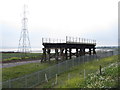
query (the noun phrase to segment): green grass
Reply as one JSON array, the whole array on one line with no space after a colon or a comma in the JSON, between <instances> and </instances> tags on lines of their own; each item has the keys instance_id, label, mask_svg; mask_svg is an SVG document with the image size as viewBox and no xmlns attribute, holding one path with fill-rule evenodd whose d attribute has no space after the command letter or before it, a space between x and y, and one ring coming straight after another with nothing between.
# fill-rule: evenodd
<instances>
[{"instance_id":1,"label":"green grass","mask_svg":"<svg viewBox=\"0 0 120 90\"><path fill-rule=\"evenodd\" d=\"M50 62L52 63L41 63L43 64L39 63L31 63L23 65L15 66L16 67L3 68L2 71L2 75L3 81L4 81L15 78L26 75L27 74L28 74L41 70L46 68L55 64L55 62Z\"/></svg>"},{"instance_id":2,"label":"green grass","mask_svg":"<svg viewBox=\"0 0 120 90\"><path fill-rule=\"evenodd\" d=\"M43 83L40 85L36 86L36 88L81 88L85 87L84 72L85 69L85 74L87 79L88 77L88 75L92 73L95 73L98 69L99 71L99 65L102 65L100 66L105 67L113 63L118 61L118 56L112 56L110 57L104 58L97 61L98 60L92 60L94 61L87 62L84 64L77 66L73 67L71 70L59 75L57 78L58 83L56 85L55 83L56 79L54 78L51 79L47 82L49 83ZM69 79L68 77L69 74Z\"/></svg>"}]
</instances>

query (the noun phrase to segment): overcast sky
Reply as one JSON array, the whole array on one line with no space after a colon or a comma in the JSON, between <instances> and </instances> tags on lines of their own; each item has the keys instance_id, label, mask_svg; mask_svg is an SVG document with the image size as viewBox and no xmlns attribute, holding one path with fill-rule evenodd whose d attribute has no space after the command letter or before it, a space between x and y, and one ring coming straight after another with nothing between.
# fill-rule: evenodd
<instances>
[{"instance_id":1,"label":"overcast sky","mask_svg":"<svg viewBox=\"0 0 120 90\"><path fill-rule=\"evenodd\" d=\"M2 37L0 37L2 40L2 46L5 47L18 47L19 40L20 36L20 33L22 29L22 25L21 21L23 17L23 8L24 4L27 4L27 10L28 24L29 36L31 44L31 47L42 47L42 43L41 41L42 37L51 38L60 38L64 39L66 35L67 36L79 37L83 38L94 39L97 41L97 45L99 46L108 45L117 45L118 39L118 1L120 0L1 0L0 5L0 14L1 12L0 19L1 23L0 24L0 29L2 33Z\"/></svg>"}]
</instances>

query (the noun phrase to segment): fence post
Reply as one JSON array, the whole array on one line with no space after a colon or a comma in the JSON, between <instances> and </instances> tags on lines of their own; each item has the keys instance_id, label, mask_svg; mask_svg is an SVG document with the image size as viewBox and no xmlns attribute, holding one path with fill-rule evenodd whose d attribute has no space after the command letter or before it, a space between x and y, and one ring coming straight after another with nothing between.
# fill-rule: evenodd
<instances>
[{"instance_id":1,"label":"fence post","mask_svg":"<svg viewBox=\"0 0 120 90\"><path fill-rule=\"evenodd\" d=\"M45 81L48 82L47 76L45 72Z\"/></svg>"},{"instance_id":2,"label":"fence post","mask_svg":"<svg viewBox=\"0 0 120 90\"><path fill-rule=\"evenodd\" d=\"M101 76L102 74L101 67L102 69L101 64L99 68L100 74Z\"/></svg>"},{"instance_id":3,"label":"fence post","mask_svg":"<svg viewBox=\"0 0 120 90\"><path fill-rule=\"evenodd\" d=\"M11 88L11 80L9 78L9 88Z\"/></svg>"},{"instance_id":4,"label":"fence post","mask_svg":"<svg viewBox=\"0 0 120 90\"><path fill-rule=\"evenodd\" d=\"M84 68L84 80L86 77L86 73Z\"/></svg>"}]
</instances>

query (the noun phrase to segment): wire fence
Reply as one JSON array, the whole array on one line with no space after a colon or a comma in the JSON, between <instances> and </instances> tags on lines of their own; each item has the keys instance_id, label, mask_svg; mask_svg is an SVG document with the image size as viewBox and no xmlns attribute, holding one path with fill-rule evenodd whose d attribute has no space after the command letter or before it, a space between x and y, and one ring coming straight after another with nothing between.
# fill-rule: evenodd
<instances>
[{"instance_id":1,"label":"wire fence","mask_svg":"<svg viewBox=\"0 0 120 90\"><path fill-rule=\"evenodd\" d=\"M101 88L109 88L111 87L102 82L106 82L107 79L108 78L104 76L105 72L107 74L108 72L103 71L107 68L111 67L111 66L116 64L117 67L118 63L114 62L116 63L108 64L108 66L104 67L102 67L101 72L102 74L100 74L100 65L99 63L95 63L94 67L97 67L97 70L95 70L92 68L86 69L86 65L87 66L86 64L83 68L82 66L82 69L78 69L79 67L81 66L75 67L77 68L77 70L74 69L76 68L71 69L71 70L70 72L66 72L64 75L60 76L56 74L55 78L52 78L54 79L48 81L48 82L45 83L47 84L39 85L35 88L57 88L55 87L60 88L98 88L96 87ZM111 81L112 82L117 83L117 81L112 81L114 79L111 79L108 81L107 82ZM111 75L108 75L108 77L111 77ZM75 71L76 72L72 71L72 70L76 70ZM102 76L103 75L103 78Z\"/></svg>"},{"instance_id":2,"label":"wire fence","mask_svg":"<svg viewBox=\"0 0 120 90\"><path fill-rule=\"evenodd\" d=\"M87 56L83 56L75 58L68 60L65 61L52 66L34 73L20 77L13 79L11 79L7 81L5 81L0 84L2 87L3 88L31 88L36 86L39 85L44 82L48 82L48 80L54 77L56 77L56 74L59 75L64 72L68 71L69 70L73 67L81 64L84 64L84 62L89 62L87 61L95 60L106 57L114 55L118 55L118 51L108 51L110 52L105 52L94 55Z\"/></svg>"}]
</instances>

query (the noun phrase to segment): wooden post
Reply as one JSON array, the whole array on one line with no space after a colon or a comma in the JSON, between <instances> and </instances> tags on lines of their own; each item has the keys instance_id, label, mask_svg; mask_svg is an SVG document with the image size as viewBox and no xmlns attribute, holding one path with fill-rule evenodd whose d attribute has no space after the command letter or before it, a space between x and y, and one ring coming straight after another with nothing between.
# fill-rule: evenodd
<instances>
[{"instance_id":1,"label":"wooden post","mask_svg":"<svg viewBox=\"0 0 120 90\"><path fill-rule=\"evenodd\" d=\"M46 48L43 48L43 60L47 61L46 60ZM42 62L42 61L41 60L41 62Z\"/></svg>"},{"instance_id":2,"label":"wooden post","mask_svg":"<svg viewBox=\"0 0 120 90\"><path fill-rule=\"evenodd\" d=\"M102 68L100 64L99 71L100 71L100 75L102 75L102 71L101 70Z\"/></svg>"},{"instance_id":3,"label":"wooden post","mask_svg":"<svg viewBox=\"0 0 120 90\"><path fill-rule=\"evenodd\" d=\"M61 47L60 52L61 59L64 59L64 57L63 53L64 49L63 50Z\"/></svg>"},{"instance_id":4,"label":"wooden post","mask_svg":"<svg viewBox=\"0 0 120 90\"><path fill-rule=\"evenodd\" d=\"M96 54L95 48L93 48L93 54Z\"/></svg>"},{"instance_id":5,"label":"wooden post","mask_svg":"<svg viewBox=\"0 0 120 90\"><path fill-rule=\"evenodd\" d=\"M91 55L91 48L89 48L89 55Z\"/></svg>"},{"instance_id":6,"label":"wooden post","mask_svg":"<svg viewBox=\"0 0 120 90\"><path fill-rule=\"evenodd\" d=\"M50 51L52 50L48 49L47 48L48 57L49 63L50 61Z\"/></svg>"},{"instance_id":7,"label":"wooden post","mask_svg":"<svg viewBox=\"0 0 120 90\"><path fill-rule=\"evenodd\" d=\"M58 49L56 47L55 52L55 58L58 62Z\"/></svg>"},{"instance_id":8,"label":"wooden post","mask_svg":"<svg viewBox=\"0 0 120 90\"><path fill-rule=\"evenodd\" d=\"M70 60L72 58L71 49L70 47L69 49L69 54Z\"/></svg>"},{"instance_id":9,"label":"wooden post","mask_svg":"<svg viewBox=\"0 0 120 90\"><path fill-rule=\"evenodd\" d=\"M76 57L78 57L78 48L76 48Z\"/></svg>"},{"instance_id":10,"label":"wooden post","mask_svg":"<svg viewBox=\"0 0 120 90\"><path fill-rule=\"evenodd\" d=\"M65 52L66 60L68 59L67 52L67 48L65 48Z\"/></svg>"}]
</instances>

